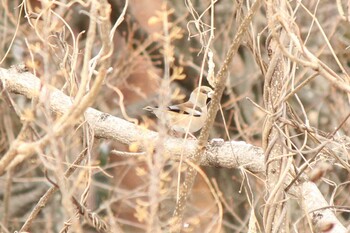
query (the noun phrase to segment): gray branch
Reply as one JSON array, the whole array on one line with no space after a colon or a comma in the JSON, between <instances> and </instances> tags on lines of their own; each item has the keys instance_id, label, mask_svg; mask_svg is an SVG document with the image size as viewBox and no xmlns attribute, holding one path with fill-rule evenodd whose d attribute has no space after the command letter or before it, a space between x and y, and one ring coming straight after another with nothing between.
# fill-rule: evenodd
<instances>
[{"instance_id":1,"label":"gray branch","mask_svg":"<svg viewBox=\"0 0 350 233\"><path fill-rule=\"evenodd\" d=\"M212 140L207 147L201 163L202 166L210 166L230 168L243 168L260 175L263 176L265 171L264 158L264 154L261 148L242 142L233 141L227 142ZM25 96L30 99L37 99L42 102L49 104L51 111L60 114L65 112L72 106L72 100L61 91L51 86L41 84L40 79L28 72L22 72L15 68L9 69L4 69L0 68L0 80L4 89L9 92L19 94ZM115 117L92 108L89 108L85 113L85 119L93 129L96 137L115 140L125 144L139 143L140 149L146 149L152 141L156 142L159 134L149 130L138 126L117 117ZM316 228L326 225L332 224L332 228L329 232L335 233L342 232L346 232L345 228L339 221L334 214L334 209L328 208L328 204L314 183L310 182L303 182L290 191L297 195L301 206L307 214ZM186 159L191 159L195 152L196 146L196 140L187 140L170 137L164 140L164 149L176 159L180 158L182 152Z\"/></svg>"}]
</instances>

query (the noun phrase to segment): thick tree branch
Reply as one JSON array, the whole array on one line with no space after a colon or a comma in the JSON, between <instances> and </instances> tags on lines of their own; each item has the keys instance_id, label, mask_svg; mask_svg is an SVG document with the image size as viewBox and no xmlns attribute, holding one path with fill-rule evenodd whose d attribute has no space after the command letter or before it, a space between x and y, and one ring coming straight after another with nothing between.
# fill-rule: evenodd
<instances>
[{"instance_id":1,"label":"thick tree branch","mask_svg":"<svg viewBox=\"0 0 350 233\"><path fill-rule=\"evenodd\" d=\"M127 145L138 143L140 149L147 149L151 141L157 141L158 133L149 130L135 125L125 120L115 117L92 108L88 108L85 112L85 119L93 129L96 137L108 139L112 139ZM53 113L60 115L68 111L72 105L72 100L62 92L51 86L41 86L39 79L32 74L27 72L22 73L14 69L5 70L0 68L0 79L6 91L23 95L31 99L39 99L39 101L48 102ZM263 162L263 153L261 148L241 142L225 142L221 143L213 142L208 145L200 165L205 166L213 166L230 168L243 167L254 173L260 173L264 171ZM164 151L171 154L173 158L178 159L183 153L186 159L191 159L194 155L197 143L197 140L188 140L184 143L183 139L169 137L166 141ZM28 151L34 153L36 151ZM0 160L0 168L2 161Z\"/></svg>"},{"instance_id":2,"label":"thick tree branch","mask_svg":"<svg viewBox=\"0 0 350 233\"><path fill-rule=\"evenodd\" d=\"M258 174L263 175L265 170L263 151L261 148L242 142L224 142L220 143L211 141L206 148L200 164L203 166L213 166L231 168L244 168ZM61 114L69 110L72 105L72 100L62 92L55 88L47 85L41 86L39 79L32 74L27 72L20 72L16 69L4 69L0 68L0 81L5 91L22 95L30 99L37 99L40 101L44 101L49 104L51 111L57 114ZM85 119L93 129L96 137L116 140L124 144L139 143L141 149L146 149L150 142L157 140L158 133L137 126L124 120L99 111L89 107L85 112ZM329 223L333 224L332 233L339 232L346 232L345 227L339 222L331 208L327 208L328 204L314 183L310 182L304 182L295 186L289 191L299 198L300 204L308 215L314 227L321 227ZM187 140L184 144L183 139L175 138L167 138L163 147L177 159L183 151L186 158L191 159L195 152L197 144L195 140ZM3 162L4 156L0 159L0 167ZM28 153L35 153L35 151L28 151ZM46 99L47 95L50 98Z\"/></svg>"}]
</instances>

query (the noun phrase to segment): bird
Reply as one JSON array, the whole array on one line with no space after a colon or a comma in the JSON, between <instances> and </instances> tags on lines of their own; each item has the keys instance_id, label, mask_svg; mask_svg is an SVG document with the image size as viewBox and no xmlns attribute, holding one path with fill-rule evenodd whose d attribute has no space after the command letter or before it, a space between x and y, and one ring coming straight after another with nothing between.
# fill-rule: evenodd
<instances>
[{"instance_id":1,"label":"bird","mask_svg":"<svg viewBox=\"0 0 350 233\"><path fill-rule=\"evenodd\" d=\"M176 105L171 105L163 109L156 107L147 106L143 109L153 113L156 117L160 119L164 119L168 127L172 130L179 133L192 133L196 132L201 129L204 125L205 121L207 117L207 101L209 102L213 94L213 90L207 86L199 86L190 94L190 98L187 102Z\"/></svg>"}]
</instances>

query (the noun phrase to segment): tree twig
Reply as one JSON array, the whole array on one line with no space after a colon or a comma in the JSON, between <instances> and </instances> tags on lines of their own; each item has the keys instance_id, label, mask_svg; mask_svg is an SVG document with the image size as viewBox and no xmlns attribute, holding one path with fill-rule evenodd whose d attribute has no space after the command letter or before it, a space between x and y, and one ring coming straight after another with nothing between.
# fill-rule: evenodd
<instances>
[{"instance_id":1,"label":"tree twig","mask_svg":"<svg viewBox=\"0 0 350 233\"><path fill-rule=\"evenodd\" d=\"M208 117L201 131L200 135L198 139L198 144L192 160L193 164L199 165L204 153L207 143L209 136L210 129L212 128L218 109L219 111L220 102L226 83L228 66L229 66L240 45L244 35L254 15L259 8L260 4L260 0L256 0L253 4L247 15L239 27L230 47L226 56L226 58L215 79L216 80L216 84L214 93L208 113ZM181 187L179 198L176 204L176 207L173 214L173 218L171 222L171 232L180 232L183 218L184 211L186 206L188 197L191 191L197 173L195 166L189 166L186 172L186 176L184 181Z\"/></svg>"}]
</instances>

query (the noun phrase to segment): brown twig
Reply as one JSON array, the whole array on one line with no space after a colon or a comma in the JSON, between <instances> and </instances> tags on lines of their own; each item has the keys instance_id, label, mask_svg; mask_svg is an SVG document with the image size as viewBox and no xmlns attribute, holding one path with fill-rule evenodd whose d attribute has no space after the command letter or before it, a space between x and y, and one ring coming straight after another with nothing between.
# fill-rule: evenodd
<instances>
[{"instance_id":1,"label":"brown twig","mask_svg":"<svg viewBox=\"0 0 350 233\"><path fill-rule=\"evenodd\" d=\"M208 117L201 131L198 141L197 148L192 161L196 166L199 164L205 150L211 127L212 128L218 109L219 111L220 102L226 83L228 66L229 66L240 45L244 35L254 15L260 7L260 0L254 2L251 8L239 27L231 45L229 49L224 62L215 78L216 82L215 90L208 113ZM194 166L189 166L186 172L186 176L184 181L181 187L179 198L176 205L173 215L171 232L180 232L185 208L186 208L187 200L192 188L197 173Z\"/></svg>"}]
</instances>

